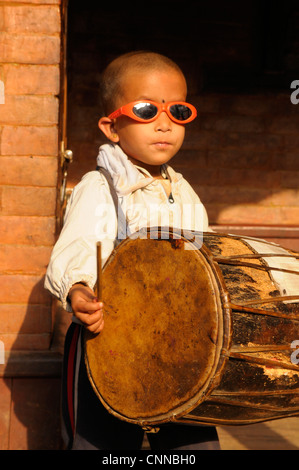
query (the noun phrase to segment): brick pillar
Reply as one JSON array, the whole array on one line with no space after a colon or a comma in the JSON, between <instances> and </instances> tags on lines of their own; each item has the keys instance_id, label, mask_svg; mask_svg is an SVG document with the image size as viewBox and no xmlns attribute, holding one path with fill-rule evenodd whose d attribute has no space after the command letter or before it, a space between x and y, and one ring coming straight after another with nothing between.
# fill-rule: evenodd
<instances>
[{"instance_id":1,"label":"brick pillar","mask_svg":"<svg viewBox=\"0 0 299 470\"><path fill-rule=\"evenodd\" d=\"M43 279L55 238L58 153L58 132L60 40L60 0L22 0L15 2L1 0L0 8L0 78L4 94L0 107L0 290L0 343L5 350L5 364L0 364L1 381L0 387L5 398L0 407L0 449L54 448L57 443L56 437L52 438L51 429L57 429L57 412L50 422L48 436L44 440L31 438L43 435L40 428L51 413L51 398L57 395L57 372L60 368L60 361L50 348L52 333L52 300L43 287ZM57 400L53 401L53 409L57 410ZM33 406L32 395L34 389L34 401L38 408ZM48 377L56 377L54 382Z\"/></svg>"}]
</instances>

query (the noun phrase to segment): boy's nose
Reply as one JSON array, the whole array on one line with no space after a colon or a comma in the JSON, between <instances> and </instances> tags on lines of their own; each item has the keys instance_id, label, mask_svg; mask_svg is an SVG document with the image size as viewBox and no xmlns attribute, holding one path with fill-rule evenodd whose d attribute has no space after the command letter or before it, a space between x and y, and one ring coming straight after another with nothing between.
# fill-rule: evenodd
<instances>
[{"instance_id":1,"label":"boy's nose","mask_svg":"<svg viewBox=\"0 0 299 470\"><path fill-rule=\"evenodd\" d=\"M172 122L168 115L167 115L166 111L162 111L160 115L158 117L155 122L155 130L158 131L166 132L170 130L171 130L171 126Z\"/></svg>"}]
</instances>

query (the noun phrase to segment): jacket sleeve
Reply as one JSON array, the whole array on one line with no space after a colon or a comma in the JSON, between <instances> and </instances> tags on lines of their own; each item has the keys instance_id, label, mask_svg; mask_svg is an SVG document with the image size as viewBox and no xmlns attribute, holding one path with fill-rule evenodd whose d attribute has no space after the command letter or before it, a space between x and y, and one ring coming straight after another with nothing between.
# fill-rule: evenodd
<instances>
[{"instance_id":1,"label":"jacket sleeve","mask_svg":"<svg viewBox=\"0 0 299 470\"><path fill-rule=\"evenodd\" d=\"M117 231L117 222L115 208L106 179L98 171L93 171L86 174L78 185L74 188L66 210L63 228L53 250L46 274L45 283L45 288L61 301L65 310L72 311L67 301L68 291L75 282L84 282L93 290L97 279L96 246L97 241L102 241L102 266L113 250Z\"/></svg>"}]
</instances>

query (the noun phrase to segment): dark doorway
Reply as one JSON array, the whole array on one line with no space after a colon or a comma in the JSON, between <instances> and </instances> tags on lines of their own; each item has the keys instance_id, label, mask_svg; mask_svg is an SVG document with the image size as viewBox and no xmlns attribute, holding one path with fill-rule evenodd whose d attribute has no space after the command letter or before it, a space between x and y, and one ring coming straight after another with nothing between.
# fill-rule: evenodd
<instances>
[{"instance_id":1,"label":"dark doorway","mask_svg":"<svg viewBox=\"0 0 299 470\"><path fill-rule=\"evenodd\" d=\"M98 2L69 0L68 15L68 147L73 150L74 160L69 168L68 187L73 187L87 171L94 169L99 146L105 141L97 126L101 111L99 96L99 75L109 61L121 54L132 50L145 49L162 53L170 57L180 65L186 76L189 88L189 100L198 108L198 119L189 125L184 145L180 153L172 160L172 165L188 179L207 207L211 223L223 222L219 215L224 208L234 204L258 204L274 191L279 191L281 187L281 171L285 170L284 176L292 178L291 172L299 170L298 159L284 148L286 140L280 136L283 131L279 128L279 135L273 135L276 115L284 120L286 113L292 112L295 117L295 106L290 106L290 83L299 77L299 54L297 48L299 33L299 6L292 0L274 3L268 0L247 0L241 3L237 0L226 2L219 0L208 1L188 0L184 2L176 0L154 0L145 5L135 1L119 3ZM243 223L242 216L227 215L223 223ZM260 224L253 213L248 215L248 224ZM270 224L278 224L275 213L270 219ZM282 161L282 153L289 152L286 160ZM291 132L289 125L285 133Z\"/></svg>"}]
</instances>

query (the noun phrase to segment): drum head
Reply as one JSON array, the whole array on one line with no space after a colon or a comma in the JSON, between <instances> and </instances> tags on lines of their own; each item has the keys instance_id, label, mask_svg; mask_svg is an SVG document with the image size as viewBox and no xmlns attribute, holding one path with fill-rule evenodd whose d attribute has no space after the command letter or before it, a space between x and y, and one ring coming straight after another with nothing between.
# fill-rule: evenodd
<instances>
[{"instance_id":1,"label":"drum head","mask_svg":"<svg viewBox=\"0 0 299 470\"><path fill-rule=\"evenodd\" d=\"M113 414L124 420L138 424L149 424L169 421L195 407L210 392L219 363L220 351L223 344L223 320L219 286L212 266L203 249L198 250L192 242L185 239L137 239L124 240L113 253L103 270L103 299L105 306L105 328L98 336L85 332L85 359L90 380L96 393L106 408Z\"/></svg>"}]
</instances>

